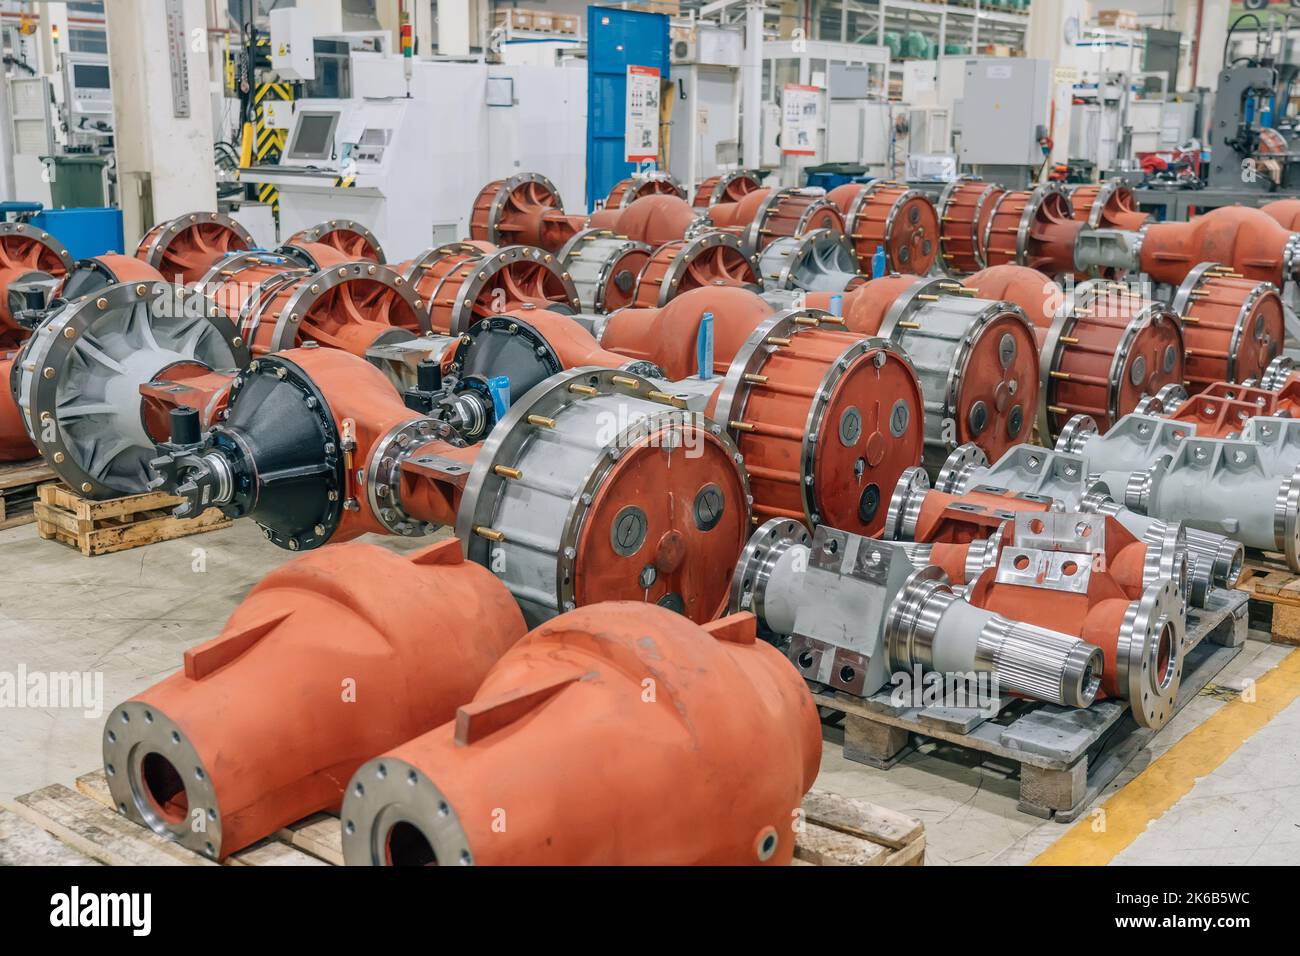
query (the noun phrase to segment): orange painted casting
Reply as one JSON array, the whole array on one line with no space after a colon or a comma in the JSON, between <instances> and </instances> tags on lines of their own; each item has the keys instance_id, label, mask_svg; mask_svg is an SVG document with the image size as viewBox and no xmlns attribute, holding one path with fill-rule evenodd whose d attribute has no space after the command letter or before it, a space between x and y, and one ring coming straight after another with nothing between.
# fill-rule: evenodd
<instances>
[{"instance_id":1,"label":"orange painted casting","mask_svg":"<svg viewBox=\"0 0 1300 956\"><path fill-rule=\"evenodd\" d=\"M1195 266L1203 262L1220 262L1247 278L1271 282L1281 288L1286 280L1300 274L1300 261L1289 249L1295 235L1264 211L1242 206L1229 206L1213 210L1185 223L1152 223L1146 227L1140 254L1141 269L1155 281L1178 285Z\"/></svg>"},{"instance_id":2,"label":"orange painted casting","mask_svg":"<svg viewBox=\"0 0 1300 956\"><path fill-rule=\"evenodd\" d=\"M110 789L119 808L218 860L310 814L339 808L348 778L365 759L450 720L503 655L526 632L522 616L507 590L486 570L462 559L458 541L447 540L404 557L368 543L337 545L297 557L265 577L241 603L217 638L184 652L184 668L112 711L106 724L104 750Z\"/></svg>"},{"instance_id":3,"label":"orange painted casting","mask_svg":"<svg viewBox=\"0 0 1300 956\"><path fill-rule=\"evenodd\" d=\"M1095 208L1102 188L1102 184L1084 184L1074 189L1070 197L1073 208L1073 217L1080 222L1088 223L1092 220L1094 228L1136 231L1150 220L1150 214L1139 211L1131 186L1120 185L1109 191L1100 208Z\"/></svg>"},{"instance_id":4,"label":"orange painted casting","mask_svg":"<svg viewBox=\"0 0 1300 956\"><path fill-rule=\"evenodd\" d=\"M1167 419L1196 425L1196 438L1224 438L1240 432L1250 417L1274 415L1285 406L1277 394L1257 389L1250 389L1231 383L1219 382L1214 384L1183 402L1174 413L1165 415Z\"/></svg>"},{"instance_id":5,"label":"orange painted casting","mask_svg":"<svg viewBox=\"0 0 1300 956\"><path fill-rule=\"evenodd\" d=\"M589 227L607 229L638 242L643 242L655 248L667 242L683 238L696 217L696 212L682 199L675 195L653 194L639 198L621 209L606 209L595 212L586 220Z\"/></svg>"},{"instance_id":6,"label":"orange painted casting","mask_svg":"<svg viewBox=\"0 0 1300 956\"><path fill-rule=\"evenodd\" d=\"M549 310L526 306L506 314L532 327L545 339L565 369L593 366L608 368L618 368L628 363L628 356L605 349L588 330L571 318Z\"/></svg>"},{"instance_id":7,"label":"orange painted casting","mask_svg":"<svg viewBox=\"0 0 1300 956\"><path fill-rule=\"evenodd\" d=\"M772 307L758 295L745 289L725 286L708 286L680 294L662 308L624 309L610 315L601 340L602 347L630 359L649 361L659 366L670 380L681 380L697 373L696 346L699 326L705 312L712 313L714 325L714 375L724 375L742 345L758 325L772 314Z\"/></svg>"},{"instance_id":8,"label":"orange painted casting","mask_svg":"<svg viewBox=\"0 0 1300 956\"><path fill-rule=\"evenodd\" d=\"M985 266L984 235L997 200L1006 190L999 186L981 181L968 181L954 187L936 210L938 218L940 246L944 270L953 275L960 275L974 272Z\"/></svg>"},{"instance_id":9,"label":"orange painted casting","mask_svg":"<svg viewBox=\"0 0 1300 956\"><path fill-rule=\"evenodd\" d=\"M691 205L697 210L706 209L715 204L736 202L749 193L760 188L759 180L750 173L738 172L707 178L700 183L695 192ZM722 187L719 195L715 198L714 193Z\"/></svg>"},{"instance_id":10,"label":"orange painted casting","mask_svg":"<svg viewBox=\"0 0 1300 956\"><path fill-rule=\"evenodd\" d=\"M718 203L708 208L708 218L716 228L738 232L753 221L763 203L773 193L771 188L758 188L744 194L732 201Z\"/></svg>"},{"instance_id":11,"label":"orange painted casting","mask_svg":"<svg viewBox=\"0 0 1300 956\"><path fill-rule=\"evenodd\" d=\"M213 370L198 362L181 362L160 371L152 381L140 386L141 401L141 419L146 432L156 444L170 439L170 411L176 408L194 408L199 414L200 427L205 430L215 423L220 413L228 405L230 389L236 373L228 370Z\"/></svg>"},{"instance_id":12,"label":"orange painted casting","mask_svg":"<svg viewBox=\"0 0 1300 956\"><path fill-rule=\"evenodd\" d=\"M432 330L446 334L459 334L481 318L530 306L544 309L556 304L576 310L579 305L552 254L536 250L496 249L487 251L471 243L452 243L428 251L396 267L407 282L411 283L428 309Z\"/></svg>"},{"instance_id":13,"label":"orange painted casting","mask_svg":"<svg viewBox=\"0 0 1300 956\"><path fill-rule=\"evenodd\" d=\"M491 181L481 189L471 206L470 235L472 239L504 245L516 243L542 247L542 227L544 215L555 213L563 216L560 197L549 182L539 177L523 179L502 195L507 184L505 179Z\"/></svg>"},{"instance_id":14,"label":"orange painted casting","mask_svg":"<svg viewBox=\"0 0 1300 956\"><path fill-rule=\"evenodd\" d=\"M911 539L919 543L968 544L973 541L987 539L992 534L1001 530L1005 521L1013 520L1015 512L1049 512L1055 508L1052 499L1036 495L1026 495L1006 489L981 488L963 495L956 495L931 489L925 492Z\"/></svg>"},{"instance_id":15,"label":"orange painted casting","mask_svg":"<svg viewBox=\"0 0 1300 956\"><path fill-rule=\"evenodd\" d=\"M155 252L151 253L151 248L157 238L177 221L171 220L159 223L142 238L136 252L136 257L151 264L170 281L185 284L195 283L220 259L233 252L245 251L251 247L246 239L224 222L205 219L196 214L190 216L190 224L180 229Z\"/></svg>"},{"instance_id":16,"label":"orange painted casting","mask_svg":"<svg viewBox=\"0 0 1300 956\"><path fill-rule=\"evenodd\" d=\"M1143 563L1146 556L1146 544L1136 540L1109 516L1106 521L1104 558L1098 559L1090 554L1079 554L1080 565L1091 563L1088 590L1082 593L997 582L995 569L990 569L968 588L967 598L972 604L1017 620L1076 636L1102 649L1104 662L1098 699L1111 698L1125 699L1128 695L1120 681L1119 655L1128 651L1120 648L1122 625L1131 603L1142 596ZM1159 669L1163 670L1169 658L1177 649L1162 646Z\"/></svg>"},{"instance_id":17,"label":"orange painted casting","mask_svg":"<svg viewBox=\"0 0 1300 956\"><path fill-rule=\"evenodd\" d=\"M1194 287L1186 293L1187 303L1183 315L1186 350L1185 384L1189 393L1194 395L1210 384L1219 381L1237 382L1258 379L1274 358L1281 353L1284 336L1284 310L1281 296L1270 284L1213 271L1204 272Z\"/></svg>"},{"instance_id":18,"label":"orange painted casting","mask_svg":"<svg viewBox=\"0 0 1300 956\"><path fill-rule=\"evenodd\" d=\"M818 229L827 229L836 234L846 233L844 220L838 208L824 196L816 193L799 190L787 190L781 192L756 224L757 228L746 231L752 238L752 250L756 255L772 242L782 238L801 236Z\"/></svg>"},{"instance_id":19,"label":"orange painted casting","mask_svg":"<svg viewBox=\"0 0 1300 956\"><path fill-rule=\"evenodd\" d=\"M15 403L12 391L9 386L11 371L19 353L17 349L0 350L0 461L23 461L38 457L38 452L28 436L21 411Z\"/></svg>"},{"instance_id":20,"label":"orange painted casting","mask_svg":"<svg viewBox=\"0 0 1300 956\"><path fill-rule=\"evenodd\" d=\"M403 401L383 372L364 360L337 350L297 348L279 353L277 357L295 363L323 394L339 433L354 435L355 447L351 454L352 466L347 469L347 497L357 499L357 508L343 511L341 521L330 541L345 541L368 532L388 533L371 510L366 489L357 484L357 469L367 472L370 460L381 439L397 426L419 417ZM454 525L462 488L429 479L420 473L403 471L402 507L412 516L441 526ZM480 446L460 448L441 441L432 441L420 453L472 464Z\"/></svg>"},{"instance_id":21,"label":"orange painted casting","mask_svg":"<svg viewBox=\"0 0 1300 956\"><path fill-rule=\"evenodd\" d=\"M305 245L321 268L318 273L296 265L292 260L255 256L233 259L229 265L211 274L201 287L226 314L239 320L241 333L255 356L310 341L361 356L378 340L391 336L396 329L418 336L425 330L427 320L420 309L380 279L393 278L387 267L366 262L344 262L340 251L318 243ZM289 311L298 296L307 293L306 306L302 311Z\"/></svg>"},{"instance_id":22,"label":"orange painted casting","mask_svg":"<svg viewBox=\"0 0 1300 956\"><path fill-rule=\"evenodd\" d=\"M1105 288L1084 309L1073 311L1076 321L1065 326L1051 368L1043 382L1049 431L1054 437L1072 416L1081 413L1091 415L1103 433L1120 418L1134 409L1143 396L1155 395L1165 384L1184 382L1184 342L1181 324L1173 319L1150 320L1138 317L1151 301L1128 291L1126 287L1117 285ZM1116 381L1112 380L1117 356L1121 356Z\"/></svg>"},{"instance_id":23,"label":"orange painted casting","mask_svg":"<svg viewBox=\"0 0 1300 956\"><path fill-rule=\"evenodd\" d=\"M924 440L924 401L917 376L899 350L878 348L849 352L863 337L831 325L805 325L767 340L761 363L745 376L741 401L732 409L730 421L720 422L733 433L749 474L756 524L774 517L792 518L809 524L823 523L840 530L871 536L883 530L889 496L905 469L919 464ZM891 430L891 414L899 401L905 402L909 419L899 435ZM821 385L838 366L843 371L822 396ZM716 390L705 412L714 418L719 394Z\"/></svg>"},{"instance_id":24,"label":"orange painted casting","mask_svg":"<svg viewBox=\"0 0 1300 956\"><path fill-rule=\"evenodd\" d=\"M659 246L647 261L637 279L632 304L634 308L643 309L666 305L676 297L686 292L706 287L759 287L761 281L752 259L732 244L723 242L719 236L706 234L690 240L678 239Z\"/></svg>"},{"instance_id":25,"label":"orange painted casting","mask_svg":"<svg viewBox=\"0 0 1300 956\"><path fill-rule=\"evenodd\" d=\"M639 604L606 603L565 613L529 633L494 666L475 696L448 723L365 764L353 779L343 811L346 862L386 865L698 865L790 864L801 799L816 779L822 739L815 707L800 676L775 648L756 639L754 617L741 613L701 627L665 609Z\"/></svg>"},{"instance_id":26,"label":"orange painted casting","mask_svg":"<svg viewBox=\"0 0 1300 956\"><path fill-rule=\"evenodd\" d=\"M27 338L31 331L19 325L11 313L8 291L11 283L33 273L43 273L49 276L58 277L66 274L65 262L54 246L41 241L38 234L33 230L29 231L0 233L0 349L16 346Z\"/></svg>"},{"instance_id":27,"label":"orange painted casting","mask_svg":"<svg viewBox=\"0 0 1300 956\"><path fill-rule=\"evenodd\" d=\"M1290 232L1300 232L1300 199L1288 199L1276 200L1265 205L1260 208Z\"/></svg>"},{"instance_id":28,"label":"orange painted casting","mask_svg":"<svg viewBox=\"0 0 1300 956\"><path fill-rule=\"evenodd\" d=\"M1034 193L1026 191L1004 193L997 199L987 227L984 248L987 265L1014 263L1034 268L1054 276L1075 272L1074 251L1075 241L1082 224L1072 218L1069 200L1062 192L1046 191L1027 228L1022 254L1020 250L1019 235L1023 213Z\"/></svg>"},{"instance_id":29,"label":"orange painted casting","mask_svg":"<svg viewBox=\"0 0 1300 956\"><path fill-rule=\"evenodd\" d=\"M684 199L684 192L674 180L655 177L628 177L618 182L611 188L604 205L604 209L617 209L625 207L638 199L652 195L669 195Z\"/></svg>"},{"instance_id":30,"label":"orange painted casting","mask_svg":"<svg viewBox=\"0 0 1300 956\"><path fill-rule=\"evenodd\" d=\"M877 181L866 185L845 184L827 194L844 215L845 231L852 243L862 270L869 272L877 248L885 251L887 271L924 276L929 272L939 252L939 221L935 207L928 198L902 184Z\"/></svg>"},{"instance_id":31,"label":"orange painted casting","mask_svg":"<svg viewBox=\"0 0 1300 956\"><path fill-rule=\"evenodd\" d=\"M962 284L983 299L1008 301L1022 309L1036 329L1044 330L1050 327L1054 316L1062 303L1062 289L1047 276L1037 270L1013 264L1004 264L983 269L963 279Z\"/></svg>"},{"instance_id":32,"label":"orange painted casting","mask_svg":"<svg viewBox=\"0 0 1300 956\"><path fill-rule=\"evenodd\" d=\"M909 275L889 275L865 282L847 293L809 293L804 297L807 307L830 311L834 296L841 296L841 315L848 329L861 335L878 335L887 312L898 296L915 284L917 277Z\"/></svg>"},{"instance_id":33,"label":"orange painted casting","mask_svg":"<svg viewBox=\"0 0 1300 956\"><path fill-rule=\"evenodd\" d=\"M284 245L302 245L310 243L319 243L337 250L346 261L364 260L379 263L384 261L383 253L376 239L368 230L360 231L357 224L344 220L327 221L315 227L297 232L286 241Z\"/></svg>"}]
</instances>

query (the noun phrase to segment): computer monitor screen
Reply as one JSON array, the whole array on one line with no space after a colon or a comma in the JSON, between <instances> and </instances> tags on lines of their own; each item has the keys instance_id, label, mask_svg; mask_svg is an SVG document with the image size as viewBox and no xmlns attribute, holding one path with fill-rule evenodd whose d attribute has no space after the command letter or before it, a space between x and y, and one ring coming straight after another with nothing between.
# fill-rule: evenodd
<instances>
[{"instance_id":1,"label":"computer monitor screen","mask_svg":"<svg viewBox=\"0 0 1300 956\"><path fill-rule=\"evenodd\" d=\"M91 64L74 64L72 68L74 84L77 88L110 90L110 76L108 66Z\"/></svg>"},{"instance_id":2,"label":"computer monitor screen","mask_svg":"<svg viewBox=\"0 0 1300 956\"><path fill-rule=\"evenodd\" d=\"M339 114L330 112L302 112L299 116L288 154L290 159L329 159L333 144L333 133Z\"/></svg>"}]
</instances>

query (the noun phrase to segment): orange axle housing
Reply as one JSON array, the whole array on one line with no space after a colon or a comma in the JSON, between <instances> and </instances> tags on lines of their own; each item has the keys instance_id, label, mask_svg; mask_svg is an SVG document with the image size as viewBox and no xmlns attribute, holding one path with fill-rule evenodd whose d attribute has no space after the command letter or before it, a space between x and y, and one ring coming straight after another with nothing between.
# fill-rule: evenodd
<instances>
[{"instance_id":1,"label":"orange axle housing","mask_svg":"<svg viewBox=\"0 0 1300 956\"><path fill-rule=\"evenodd\" d=\"M1267 281L1281 288L1287 279L1300 275L1300 239L1265 211L1241 206L1227 206L1210 211L1186 223L1151 223L1145 227L1140 250L1141 269L1157 282L1180 284L1195 267L1204 262L1222 263L1248 279Z\"/></svg>"},{"instance_id":2,"label":"orange axle housing","mask_svg":"<svg viewBox=\"0 0 1300 956\"><path fill-rule=\"evenodd\" d=\"M457 541L449 539L404 557L361 542L341 545L300 556L267 575L240 604L218 637L184 652L184 669L113 709L104 728L104 763L115 805L129 817L213 859L222 859L306 815L339 808L347 779L366 758L450 720L459 705L467 703L497 660L526 632L523 619L509 593L485 569L464 561Z\"/></svg>"},{"instance_id":3,"label":"orange axle housing","mask_svg":"<svg viewBox=\"0 0 1300 956\"><path fill-rule=\"evenodd\" d=\"M1063 299L1061 287L1038 270L1013 264L1004 264L983 269L963 279L962 284L981 298L1008 301L1020 307L1035 327L1044 330L1050 327Z\"/></svg>"},{"instance_id":4,"label":"orange axle housing","mask_svg":"<svg viewBox=\"0 0 1300 956\"><path fill-rule=\"evenodd\" d=\"M1282 199L1265 204L1261 209L1290 232L1300 232L1300 199Z\"/></svg>"},{"instance_id":5,"label":"orange axle housing","mask_svg":"<svg viewBox=\"0 0 1300 956\"><path fill-rule=\"evenodd\" d=\"M345 862L378 865L698 865L789 864L793 853L793 821L818 772L821 749L820 722L803 680L778 650L757 638L753 615L738 614L701 626L660 607L633 603L604 603L568 612L536 628L504 656L453 720L368 762L353 777L342 811Z\"/></svg>"},{"instance_id":6,"label":"orange axle housing","mask_svg":"<svg viewBox=\"0 0 1300 956\"><path fill-rule=\"evenodd\" d=\"M647 361L659 366L669 380L681 380L698 373L696 347L699 327L705 313L712 313L714 333L713 375L725 375L740 348L758 325L773 314L771 306L757 294L743 288L711 285L679 294L662 308L632 308L620 310L609 317L600 341L604 348L630 359Z\"/></svg>"}]
</instances>

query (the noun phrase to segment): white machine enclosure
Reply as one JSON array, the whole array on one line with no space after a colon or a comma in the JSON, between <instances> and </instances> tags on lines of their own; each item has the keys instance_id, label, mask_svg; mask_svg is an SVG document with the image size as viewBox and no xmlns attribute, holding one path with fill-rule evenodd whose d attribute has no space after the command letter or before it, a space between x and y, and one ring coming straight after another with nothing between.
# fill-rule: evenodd
<instances>
[{"instance_id":1,"label":"white machine enclosure","mask_svg":"<svg viewBox=\"0 0 1300 956\"><path fill-rule=\"evenodd\" d=\"M301 99L294 104L285 152L277 165L251 167L243 171L245 181L275 184L279 192L282 237L330 218L349 218L370 225L393 262L409 258L425 249L467 235L472 199L485 182L524 170L540 172L555 182L564 197L584 195L587 72L578 66L501 66L470 62L413 60L409 91L401 56L355 50L351 56L352 96L346 99Z\"/></svg>"}]
</instances>

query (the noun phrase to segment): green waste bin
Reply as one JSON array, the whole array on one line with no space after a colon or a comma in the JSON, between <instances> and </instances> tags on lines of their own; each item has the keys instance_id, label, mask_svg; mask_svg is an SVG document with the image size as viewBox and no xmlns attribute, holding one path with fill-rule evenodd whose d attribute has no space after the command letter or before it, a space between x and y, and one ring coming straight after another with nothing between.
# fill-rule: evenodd
<instances>
[{"instance_id":1,"label":"green waste bin","mask_svg":"<svg viewBox=\"0 0 1300 956\"><path fill-rule=\"evenodd\" d=\"M50 171L51 209L103 207L107 205L105 168L108 162L107 158L93 154L70 153L41 157Z\"/></svg>"}]
</instances>

